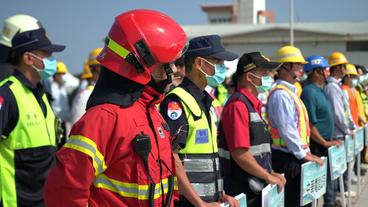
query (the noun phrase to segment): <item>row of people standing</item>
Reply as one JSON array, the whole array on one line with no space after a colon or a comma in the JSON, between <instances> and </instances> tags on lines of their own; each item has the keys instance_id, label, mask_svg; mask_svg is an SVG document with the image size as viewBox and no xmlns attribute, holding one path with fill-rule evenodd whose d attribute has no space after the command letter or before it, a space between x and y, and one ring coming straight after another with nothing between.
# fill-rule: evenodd
<instances>
[{"instance_id":1,"label":"row of people standing","mask_svg":"<svg viewBox=\"0 0 368 207\"><path fill-rule=\"evenodd\" d=\"M58 162L48 175L49 170L55 163L55 145L56 139L55 118L44 93L37 93L41 87L39 80L52 76L57 71L56 60L51 58L52 52L64 50L63 46L50 44L43 28L17 33L12 41L11 53L17 70L4 84L0 91L3 98L1 113L6 114L2 118L5 140L0 142L5 150L0 157L8 165L1 164L1 176L8 179L7 186L0 187L2 206L43 206L43 184L47 176L44 195L47 206L219 206L219 202L227 201L232 206L240 206L233 196L243 192L247 194L248 206L260 206L260 190L268 183L277 184L281 190L285 185L286 206L299 206L300 193L300 167L303 162L312 161L322 164L322 160L309 150L309 137L326 147L339 144L333 135L330 140L322 129L317 133L321 123L318 116L312 118L312 100L306 108L296 93L295 83L304 65L314 63L305 61L299 49L289 46L280 48L277 53L278 61L274 63L258 52L246 53L240 58L234 78L237 91L230 96L217 123L214 99L205 90L207 85L215 87L224 81L226 72L223 60L233 60L238 56L225 50L217 34L193 38L184 54L185 76L182 83L170 91L160 106L161 117L157 108L176 68L174 63L182 54L186 40L186 35L180 26L168 16L159 12L146 10L134 10L119 15L111 29L104 48L97 58L101 65L100 76L87 102L87 111L73 127L68 141L56 156ZM262 102L256 97L260 91L271 89L272 79L269 75L272 70L277 70L278 79L268 98L267 114L269 126L261 117ZM310 74L310 81L321 89L323 68L315 67ZM33 165L35 174L20 174L22 167L28 167L27 160L33 163L44 164L44 169ZM331 77L344 75L344 62L341 71L332 69ZM9 119L6 115L17 106L19 111L11 114L21 117ZM29 184L35 188L32 195L21 184ZM8 120L16 119L14 129ZM325 204L336 206L335 201ZM32 180L36 180L37 185L30 184ZM28 115L27 110L36 112ZM41 139L31 139L37 135Z\"/></svg>"},{"instance_id":2,"label":"row of people standing","mask_svg":"<svg viewBox=\"0 0 368 207\"><path fill-rule=\"evenodd\" d=\"M341 144L345 134L352 134L351 122L348 122L349 106L345 101L340 85L333 85L326 81L332 79L339 68L343 69L347 62L336 60L343 54L335 53L330 56L332 78L325 75L330 66L322 56L311 56L306 61L298 47L284 46L277 51L278 62L272 62L259 53L246 53L240 58L234 78L236 88L236 92L230 96L223 110L219 127L219 153L224 174L223 180L225 191L234 196L242 192L247 194L248 204L252 206L260 206L261 200L260 192L266 183L278 184L280 188L286 183L285 194L286 206L300 206L300 190L301 168L302 163L312 161L323 164L319 156L327 156L327 149L332 146ZM216 66L216 59L210 64L216 72L209 75L206 70L206 65L202 63L205 56L204 63L209 63L212 57L207 57L210 52L196 48L193 50L203 65L196 65L195 59L191 60L191 52L190 47L185 56L186 67L191 68L181 84L170 92L161 106L161 112L173 131L172 133L182 130L186 133L179 133L176 139L178 151L185 152L180 156L182 162L188 165L189 181L192 177L194 186L198 186L196 178L191 171L202 162L191 159L189 155L193 154L195 158L203 161L207 159L194 155L199 154L204 155L211 151L210 147L197 148L202 144L214 144L213 133L209 124L203 132L203 125L198 123L194 124L192 119L200 121L200 117L211 113L211 101L208 101L208 95L202 87L206 85L198 80L201 74L205 74L208 84L216 80L221 83L221 60ZM338 206L342 205L336 200L336 181L332 181L328 175L327 192L324 197L324 206ZM270 89L274 85L268 97L267 115L269 124L268 129L265 121L261 117L262 103L256 96ZM344 119L342 123L346 129L340 137L335 135L335 115ZM303 68L308 77L307 83L302 94L295 85L303 73ZM190 43L202 45L206 45L213 36L193 38ZM343 111L335 110L330 103L336 101L337 94L341 94L337 100L343 103ZM270 76L270 70L277 70L278 80L274 83ZM338 90L333 97L328 97L330 86ZM343 72L339 74L345 78L352 74ZM181 200L188 206L188 202L185 198ZM216 166L216 158L213 158L213 165ZM312 146L310 147L310 136L312 140ZM199 71L193 73L193 68ZM207 115L207 121L212 117ZM272 148L269 142L272 138ZM279 174L284 174L285 178Z\"/></svg>"}]
</instances>

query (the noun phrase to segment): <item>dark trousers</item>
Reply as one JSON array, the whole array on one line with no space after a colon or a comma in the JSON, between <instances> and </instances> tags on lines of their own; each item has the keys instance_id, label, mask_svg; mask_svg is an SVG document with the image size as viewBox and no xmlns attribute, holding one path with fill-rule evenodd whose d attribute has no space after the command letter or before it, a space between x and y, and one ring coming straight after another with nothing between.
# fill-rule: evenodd
<instances>
[{"instance_id":1,"label":"dark trousers","mask_svg":"<svg viewBox=\"0 0 368 207\"><path fill-rule=\"evenodd\" d=\"M179 198L179 200L175 201L174 202L174 207L194 207L194 205L189 202L185 197L180 195ZM205 202L215 202L219 200L218 198L216 199L215 199L212 197L201 197L201 199Z\"/></svg>"},{"instance_id":2,"label":"dark trousers","mask_svg":"<svg viewBox=\"0 0 368 207\"><path fill-rule=\"evenodd\" d=\"M278 173L284 173L286 179L285 192L285 207L299 207L300 205L301 178L301 166L302 162L296 158L292 154L283 152L278 150L272 150L272 166L274 171ZM311 206L311 204L307 204L309 205L304 206Z\"/></svg>"},{"instance_id":3,"label":"dark trousers","mask_svg":"<svg viewBox=\"0 0 368 207\"><path fill-rule=\"evenodd\" d=\"M261 192L255 193L253 192L249 186L247 177L240 178L233 176L229 178L229 186L225 186L225 192L229 195L233 196L234 197L242 193L246 194L247 200L247 206L256 207L261 207L262 205L262 196Z\"/></svg>"},{"instance_id":4,"label":"dark trousers","mask_svg":"<svg viewBox=\"0 0 368 207\"><path fill-rule=\"evenodd\" d=\"M174 201L174 207L193 207L195 206L188 201L188 200L180 198L180 200L178 201Z\"/></svg>"}]
</instances>

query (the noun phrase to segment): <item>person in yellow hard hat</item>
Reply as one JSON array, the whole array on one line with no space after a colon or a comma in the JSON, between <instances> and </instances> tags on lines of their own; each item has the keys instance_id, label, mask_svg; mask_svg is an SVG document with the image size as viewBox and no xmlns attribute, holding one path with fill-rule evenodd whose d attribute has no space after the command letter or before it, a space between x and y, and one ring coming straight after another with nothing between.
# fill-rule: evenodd
<instances>
[{"instance_id":1,"label":"person in yellow hard hat","mask_svg":"<svg viewBox=\"0 0 368 207\"><path fill-rule=\"evenodd\" d=\"M83 65L83 71L80 77L81 79L85 80L89 79L93 77L93 75L90 68L88 64L88 61L85 61Z\"/></svg>"},{"instance_id":2,"label":"person in yellow hard hat","mask_svg":"<svg viewBox=\"0 0 368 207\"><path fill-rule=\"evenodd\" d=\"M96 59L97 55L101 52L102 48L95 48L90 52L89 56L88 61L85 62L84 67L83 74L82 72L81 78L85 80L82 82L79 90L74 98L72 103L71 116L71 123L73 124L84 114L88 98L89 98L99 77L100 69L100 64Z\"/></svg>"},{"instance_id":3,"label":"person in yellow hard hat","mask_svg":"<svg viewBox=\"0 0 368 207\"><path fill-rule=\"evenodd\" d=\"M96 83L99 76L98 75L100 69L100 65L98 61L96 59L97 55L101 52L102 48L94 48L89 54L88 59L84 62L83 67L83 72L80 77L81 79L81 83L79 89L79 91L84 89L88 87L89 85L93 85Z\"/></svg>"},{"instance_id":4,"label":"person in yellow hard hat","mask_svg":"<svg viewBox=\"0 0 368 207\"><path fill-rule=\"evenodd\" d=\"M278 50L276 55L279 57L282 57L279 61L283 63L293 63L294 65L298 65L299 63L298 69L295 70L294 73L296 81L294 84L297 90L297 96L300 97L302 93L302 85L300 81L303 76L304 73L302 65L306 64L307 62L305 61L303 56L298 56L298 54L301 54L299 49L295 47L291 46L287 46L283 47ZM286 54L290 54L292 56L283 56Z\"/></svg>"},{"instance_id":5,"label":"person in yellow hard hat","mask_svg":"<svg viewBox=\"0 0 368 207\"><path fill-rule=\"evenodd\" d=\"M354 89L356 96L358 108L359 116L360 120L362 121L360 126L364 126L362 124L367 122L367 120L365 108L363 100L363 96L361 94L360 89L361 85L360 84L361 76L358 72L356 65L350 64L349 63L347 67L354 67L357 72L357 81L354 81ZM349 66L350 65L352 66Z\"/></svg>"},{"instance_id":6,"label":"person in yellow hard hat","mask_svg":"<svg viewBox=\"0 0 368 207\"><path fill-rule=\"evenodd\" d=\"M287 181L285 187L285 207L293 207L300 206L300 200L301 166L303 162L313 161L321 165L324 163L323 160L311 153L309 147L310 130L309 125L309 120L306 108L301 100L297 95L296 87L294 85L298 76L302 74L303 64L307 64L301 52L298 48L291 46L283 46L277 52L277 62L282 62L281 66L277 69L279 78L276 82L276 86L271 91L269 95L267 111L269 119L269 124L272 141L272 167L276 173L284 173Z\"/></svg>"},{"instance_id":7,"label":"person in yellow hard hat","mask_svg":"<svg viewBox=\"0 0 368 207\"><path fill-rule=\"evenodd\" d=\"M49 84L49 92L51 95L51 105L53 110L55 114L58 119L59 128L58 141L58 149L66 142L67 132L67 124L70 118L70 114L69 99L66 87L66 83L64 77L68 73L68 69L64 62L58 61L57 64L57 69L55 73L50 81L44 84Z\"/></svg>"},{"instance_id":8,"label":"person in yellow hard hat","mask_svg":"<svg viewBox=\"0 0 368 207\"><path fill-rule=\"evenodd\" d=\"M330 75L327 79L327 83L324 88L324 91L328 99L333 107L334 127L333 138L339 140L344 140L347 134L353 135L353 131L356 127L352 119L349 104L344 95L341 89L340 84L342 79L345 75L346 71L346 65L348 61L344 54L340 52L334 52L329 56L328 60L330 67ZM347 174L345 171L344 176L344 189L347 190ZM356 192L350 191L352 196L356 195ZM347 195L347 192L343 193Z\"/></svg>"},{"instance_id":9,"label":"person in yellow hard hat","mask_svg":"<svg viewBox=\"0 0 368 207\"><path fill-rule=\"evenodd\" d=\"M65 81L63 77L68 71L67 66L62 62L57 62L57 70L55 74L53 75L53 79L51 84L52 106L54 112L57 118L58 117L59 118L64 122L68 121L69 117L69 113L68 96L65 86Z\"/></svg>"},{"instance_id":10,"label":"person in yellow hard hat","mask_svg":"<svg viewBox=\"0 0 368 207\"><path fill-rule=\"evenodd\" d=\"M342 86L341 87L344 93L346 100L348 100L353 120L356 126L364 126L366 121L364 109L361 97L359 93L355 88L357 86L358 80L358 74L356 68L353 64L347 64L346 66L346 70L345 75L342 82Z\"/></svg>"}]
</instances>

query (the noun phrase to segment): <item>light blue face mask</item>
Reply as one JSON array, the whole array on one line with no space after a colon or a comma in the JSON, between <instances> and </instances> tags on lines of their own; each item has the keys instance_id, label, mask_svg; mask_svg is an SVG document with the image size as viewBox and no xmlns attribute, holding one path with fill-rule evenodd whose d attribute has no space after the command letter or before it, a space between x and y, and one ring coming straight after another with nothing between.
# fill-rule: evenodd
<instances>
[{"instance_id":1,"label":"light blue face mask","mask_svg":"<svg viewBox=\"0 0 368 207\"><path fill-rule=\"evenodd\" d=\"M215 70L215 74L211 76L209 75L208 75L202 71L206 76L207 82L208 85L212 87L216 87L223 83L226 77L227 70L225 65L223 64L213 64L208 61L204 59L202 60L204 60L209 64L213 66Z\"/></svg>"},{"instance_id":2,"label":"light blue face mask","mask_svg":"<svg viewBox=\"0 0 368 207\"><path fill-rule=\"evenodd\" d=\"M274 79L272 77L268 76L264 76L260 77L252 73L249 73L252 75L257 78L261 79L261 84L260 86L256 86L256 85L252 83L254 85L255 85L258 92L259 93L263 93L268 91L271 90L272 86L274 82Z\"/></svg>"},{"instance_id":3,"label":"light blue face mask","mask_svg":"<svg viewBox=\"0 0 368 207\"><path fill-rule=\"evenodd\" d=\"M46 79L51 77L56 73L57 69L57 62L55 58L53 57L45 58L41 58L38 56L32 53L29 53L33 56L43 62L44 68L42 69L40 69L36 67L33 65L32 66L39 74L41 78L42 79Z\"/></svg>"}]
</instances>

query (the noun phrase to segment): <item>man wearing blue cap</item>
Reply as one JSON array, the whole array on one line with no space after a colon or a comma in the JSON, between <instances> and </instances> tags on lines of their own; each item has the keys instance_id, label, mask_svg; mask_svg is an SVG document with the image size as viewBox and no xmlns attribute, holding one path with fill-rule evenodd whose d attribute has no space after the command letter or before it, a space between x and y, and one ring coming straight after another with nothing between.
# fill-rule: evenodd
<instances>
[{"instance_id":1,"label":"man wearing blue cap","mask_svg":"<svg viewBox=\"0 0 368 207\"><path fill-rule=\"evenodd\" d=\"M47 37L44 28L17 33L12 40L12 46L11 59L16 68L13 75L1 82L0 93L0 133L3 139L0 142L0 174L1 178L0 187L0 205L5 207L10 206L44 206L43 195L43 186L49 170L55 163L54 154L56 150L55 146L56 142L55 116L45 95L43 86L40 84L40 80L48 78L55 74L56 70L56 60L52 57L52 53L64 50L65 46L59 45L53 45Z\"/></svg>"},{"instance_id":2,"label":"man wearing blue cap","mask_svg":"<svg viewBox=\"0 0 368 207\"><path fill-rule=\"evenodd\" d=\"M304 71L308 76L309 84L304 87L301 96L301 98L308 112L311 136L310 149L312 153L320 157L324 156L328 156L328 148L335 145L340 145L339 141L333 139L334 125L333 108L324 91L323 88L326 82L325 71L329 66L327 60L321 56L310 56L305 60L309 63L304 66ZM330 172L327 172L327 184L326 193L324 196L324 207L342 206L336 200L337 180L331 180Z\"/></svg>"},{"instance_id":3,"label":"man wearing blue cap","mask_svg":"<svg viewBox=\"0 0 368 207\"><path fill-rule=\"evenodd\" d=\"M221 176L217 142L217 129L215 123L215 115L212 108L211 110L213 98L204 90L209 82L215 82L219 84L224 81L226 73L226 68L224 65L224 60L230 61L236 59L237 55L225 50L218 35L210 35L193 38L189 43L188 49L184 55L185 59L186 76L181 84L177 87L170 91L160 106L161 113L169 125L173 139L173 147L178 179L180 197L180 201L175 204L175 206L219 206L219 202L226 200L232 206L240 206L237 201L223 192L223 180Z\"/></svg>"}]
</instances>

